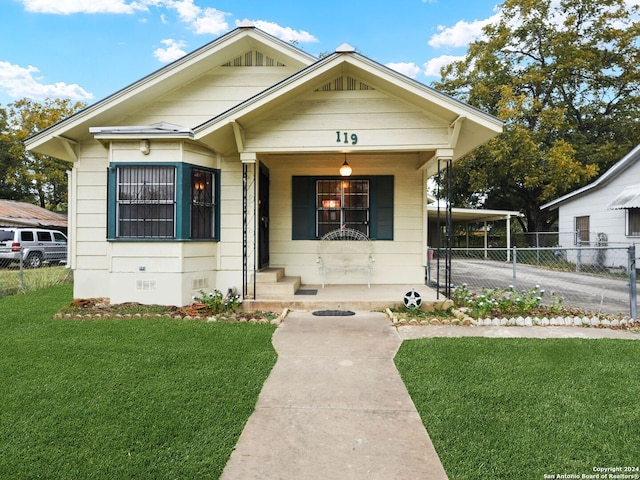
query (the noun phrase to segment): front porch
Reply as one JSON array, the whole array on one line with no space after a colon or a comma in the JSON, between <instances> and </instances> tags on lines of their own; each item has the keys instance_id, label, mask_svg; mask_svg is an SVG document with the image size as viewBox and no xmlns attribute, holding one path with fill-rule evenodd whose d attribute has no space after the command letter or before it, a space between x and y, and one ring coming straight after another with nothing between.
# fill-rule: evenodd
<instances>
[{"instance_id":1,"label":"front porch","mask_svg":"<svg viewBox=\"0 0 640 480\"><path fill-rule=\"evenodd\" d=\"M442 295L438 296L436 291L423 284L372 284L370 288L365 284L327 284L324 288L320 285L305 285L300 283L299 277L285 277L283 269L270 268L259 272L256 281L256 292L255 297L251 294L244 300L243 309L247 311L280 311L285 308L296 311L337 310L366 311L381 311L389 307L402 306L405 294L413 290L421 295L423 310L433 310L441 307L448 300Z\"/></svg>"}]
</instances>

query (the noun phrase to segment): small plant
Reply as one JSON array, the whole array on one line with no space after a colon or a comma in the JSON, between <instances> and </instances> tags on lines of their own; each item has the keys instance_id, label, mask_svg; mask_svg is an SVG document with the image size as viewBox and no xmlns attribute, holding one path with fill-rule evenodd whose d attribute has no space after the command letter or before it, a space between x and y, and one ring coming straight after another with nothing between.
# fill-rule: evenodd
<instances>
[{"instance_id":1,"label":"small plant","mask_svg":"<svg viewBox=\"0 0 640 480\"><path fill-rule=\"evenodd\" d=\"M401 307L390 308L391 311L398 314L401 318L424 320L434 318L452 318L456 316L451 312L452 308L445 309L441 308L437 308L433 310L423 310L419 307L413 307L399 306Z\"/></svg>"},{"instance_id":2,"label":"small plant","mask_svg":"<svg viewBox=\"0 0 640 480\"><path fill-rule=\"evenodd\" d=\"M513 286L506 289L489 289L483 288L479 294L469 291L468 286L464 284L453 291L452 299L457 306L470 308L470 314L476 318L483 318L489 316L518 316L538 313L542 312L556 314L562 312L562 298L551 291L551 301L543 305L544 291L538 285L527 291L517 292Z\"/></svg>"},{"instance_id":3,"label":"small plant","mask_svg":"<svg viewBox=\"0 0 640 480\"><path fill-rule=\"evenodd\" d=\"M214 292L206 293L201 290L200 292L200 296L194 296L193 298L194 302L201 304L208 313L212 315L223 313L229 313L238 310L242 303L241 297L230 289L228 293L224 295L217 288Z\"/></svg>"}]
</instances>

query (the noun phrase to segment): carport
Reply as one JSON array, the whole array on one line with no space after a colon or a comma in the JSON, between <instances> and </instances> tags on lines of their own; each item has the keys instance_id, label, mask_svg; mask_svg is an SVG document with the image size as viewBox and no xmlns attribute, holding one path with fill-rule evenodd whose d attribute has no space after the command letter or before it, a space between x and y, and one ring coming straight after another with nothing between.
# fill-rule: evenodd
<instances>
[{"instance_id":1,"label":"carport","mask_svg":"<svg viewBox=\"0 0 640 480\"><path fill-rule=\"evenodd\" d=\"M483 243L484 257L488 258L489 241L488 240L488 226L489 222L506 221L507 249L507 261L510 261L511 237L511 219L514 217L521 217L525 216L521 212L502 210L457 208L450 208L452 226L467 225L478 223L483 223L483 230L484 234ZM439 234L441 227L445 226L445 218L447 213L447 209L434 203L430 203L427 207L427 211L429 226L429 246L434 249L444 248L443 235ZM466 244L469 249L469 230L467 229L466 234L467 240Z\"/></svg>"}]
</instances>

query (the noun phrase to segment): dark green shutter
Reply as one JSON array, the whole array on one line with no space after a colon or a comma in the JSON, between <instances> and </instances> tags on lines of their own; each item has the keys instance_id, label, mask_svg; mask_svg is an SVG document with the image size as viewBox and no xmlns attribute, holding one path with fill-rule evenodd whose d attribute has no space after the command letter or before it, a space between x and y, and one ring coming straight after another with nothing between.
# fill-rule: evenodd
<instances>
[{"instance_id":1,"label":"dark green shutter","mask_svg":"<svg viewBox=\"0 0 640 480\"><path fill-rule=\"evenodd\" d=\"M221 172L218 168L213 170L215 176L214 187L215 187L214 198L215 205L214 206L214 219L215 223L214 228L214 240L220 240L220 232L221 228L220 224L221 218L221 193L220 195L221 187Z\"/></svg>"},{"instance_id":2,"label":"dark green shutter","mask_svg":"<svg viewBox=\"0 0 640 480\"><path fill-rule=\"evenodd\" d=\"M376 176L370 178L370 238L378 240L393 240L394 195L394 176Z\"/></svg>"},{"instance_id":3,"label":"dark green shutter","mask_svg":"<svg viewBox=\"0 0 640 480\"><path fill-rule=\"evenodd\" d=\"M315 231L315 177L302 177L294 176L292 179L292 240L304 240L316 238Z\"/></svg>"}]
</instances>

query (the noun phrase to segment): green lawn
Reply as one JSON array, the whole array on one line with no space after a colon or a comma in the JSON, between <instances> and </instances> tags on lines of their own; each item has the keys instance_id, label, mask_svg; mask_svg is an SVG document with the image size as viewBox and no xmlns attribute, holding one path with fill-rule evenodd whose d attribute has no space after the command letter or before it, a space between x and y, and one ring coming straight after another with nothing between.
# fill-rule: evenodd
<instances>
[{"instance_id":1,"label":"green lawn","mask_svg":"<svg viewBox=\"0 0 640 480\"><path fill-rule=\"evenodd\" d=\"M0 298L0 479L140 478L218 478L254 406L263 383L277 359L271 342L274 326L248 323L210 323L169 319L104 320L52 320L52 315L71 301L71 284ZM405 341L395 360L451 479L541 479L546 474L593 474L593 467L640 466L640 341L563 339L551 340L464 338L443 338Z\"/></svg>"},{"instance_id":2,"label":"green lawn","mask_svg":"<svg viewBox=\"0 0 640 480\"><path fill-rule=\"evenodd\" d=\"M451 479L542 479L546 475L594 475L593 467L640 467L640 341L564 339L543 339L432 338L403 342L395 361L447 472Z\"/></svg>"},{"instance_id":3,"label":"green lawn","mask_svg":"<svg viewBox=\"0 0 640 480\"><path fill-rule=\"evenodd\" d=\"M210 323L169 319L103 320L52 320L52 315L71 301L71 284L0 298L0 479L143 478L218 478L255 404L264 381L277 359L271 343L274 326L243 323Z\"/></svg>"}]
</instances>

